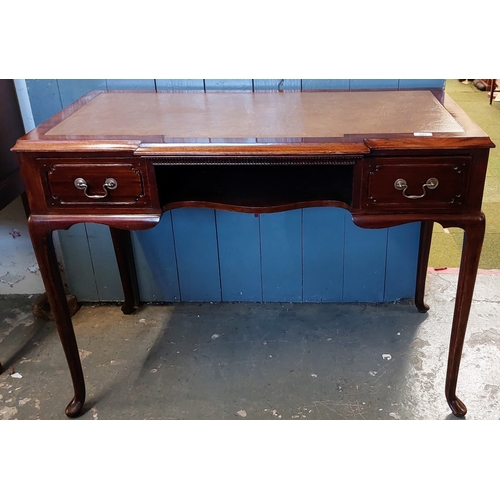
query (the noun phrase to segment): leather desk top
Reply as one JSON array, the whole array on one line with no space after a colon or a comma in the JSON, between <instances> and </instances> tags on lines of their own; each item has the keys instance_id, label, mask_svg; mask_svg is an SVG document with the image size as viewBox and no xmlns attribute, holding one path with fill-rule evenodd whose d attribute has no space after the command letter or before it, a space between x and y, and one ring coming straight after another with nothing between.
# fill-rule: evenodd
<instances>
[{"instance_id":1,"label":"leather desk top","mask_svg":"<svg viewBox=\"0 0 500 500\"><path fill-rule=\"evenodd\" d=\"M226 93L102 93L53 128L46 132L45 136L162 136L174 138L228 138L339 137L348 135L410 133L460 133L465 131L429 91L402 92L398 91L365 92Z\"/></svg>"}]
</instances>

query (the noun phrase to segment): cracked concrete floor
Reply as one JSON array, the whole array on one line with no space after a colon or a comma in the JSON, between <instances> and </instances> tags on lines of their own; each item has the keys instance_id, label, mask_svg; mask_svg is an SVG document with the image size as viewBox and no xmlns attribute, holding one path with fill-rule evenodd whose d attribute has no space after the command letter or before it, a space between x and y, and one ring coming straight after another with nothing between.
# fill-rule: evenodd
<instances>
[{"instance_id":1,"label":"cracked concrete floor","mask_svg":"<svg viewBox=\"0 0 500 500\"><path fill-rule=\"evenodd\" d=\"M456 274L428 274L427 301L431 308L428 314L421 314L408 302L375 305L357 304L206 304L145 305L133 315L125 317L117 305L84 306L73 318L87 385L85 412L79 419L188 419L353 420L359 419L428 420L456 419L450 412L444 397L444 389L448 344L457 278ZM34 320L30 311L34 296L0 296L0 359L5 370L0 376L0 419L66 419L63 410L72 397L70 377L53 322ZM456 394L468 405L468 420L492 420L500 418L500 274L479 274L477 282Z\"/></svg>"}]
</instances>

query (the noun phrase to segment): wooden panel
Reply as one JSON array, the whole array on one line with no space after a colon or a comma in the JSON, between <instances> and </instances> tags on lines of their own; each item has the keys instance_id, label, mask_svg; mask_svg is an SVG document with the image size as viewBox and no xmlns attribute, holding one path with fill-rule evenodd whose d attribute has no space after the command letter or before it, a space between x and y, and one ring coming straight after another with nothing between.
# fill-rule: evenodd
<instances>
[{"instance_id":1,"label":"wooden panel","mask_svg":"<svg viewBox=\"0 0 500 500\"><path fill-rule=\"evenodd\" d=\"M92 260L93 269L97 291L98 301L104 301L123 300L123 292L121 284L120 277L108 226L97 224L85 224L86 228L90 253Z\"/></svg>"},{"instance_id":2,"label":"wooden panel","mask_svg":"<svg viewBox=\"0 0 500 500\"><path fill-rule=\"evenodd\" d=\"M398 89L399 85L399 80L395 79L363 79L361 80L355 79L350 81L350 90L373 89Z\"/></svg>"},{"instance_id":3,"label":"wooden panel","mask_svg":"<svg viewBox=\"0 0 500 500\"><path fill-rule=\"evenodd\" d=\"M65 238L60 238L68 281L70 285L70 293L75 294L82 301L112 301L123 300L123 293L108 227L97 224L78 224L65 232L59 231L59 235L65 234ZM148 301L164 301L168 302L179 301L179 291L172 236L170 215L166 214L165 219L166 224L161 223L153 230L132 232L135 257L140 289L141 299Z\"/></svg>"},{"instance_id":4,"label":"wooden panel","mask_svg":"<svg viewBox=\"0 0 500 500\"><path fill-rule=\"evenodd\" d=\"M93 90L106 90L106 80L88 79L81 80L58 80L60 96L63 107L67 106L87 93Z\"/></svg>"},{"instance_id":5,"label":"wooden panel","mask_svg":"<svg viewBox=\"0 0 500 500\"><path fill-rule=\"evenodd\" d=\"M201 79L156 79L156 85L157 91L204 91L204 81Z\"/></svg>"},{"instance_id":6,"label":"wooden panel","mask_svg":"<svg viewBox=\"0 0 500 500\"><path fill-rule=\"evenodd\" d=\"M245 214L223 211L216 211L217 228L222 296L222 301L262 301L260 247L259 218L252 214Z\"/></svg>"},{"instance_id":7,"label":"wooden panel","mask_svg":"<svg viewBox=\"0 0 500 500\"><path fill-rule=\"evenodd\" d=\"M301 236L302 220L302 210L292 210L292 211L260 215L262 268L263 301L279 301L302 302L302 240Z\"/></svg>"},{"instance_id":8,"label":"wooden panel","mask_svg":"<svg viewBox=\"0 0 500 500\"><path fill-rule=\"evenodd\" d=\"M155 80L151 79L139 79L135 80L121 79L110 79L106 80L107 90L144 90L155 91Z\"/></svg>"},{"instance_id":9,"label":"wooden panel","mask_svg":"<svg viewBox=\"0 0 500 500\"><path fill-rule=\"evenodd\" d=\"M342 302L343 280L344 252L345 211L337 208L309 208L303 210L303 301L308 302Z\"/></svg>"},{"instance_id":10,"label":"wooden panel","mask_svg":"<svg viewBox=\"0 0 500 500\"><path fill-rule=\"evenodd\" d=\"M346 213L345 235L344 274L344 281L343 302L382 302L384 298L385 272L387 241L387 229L368 230L359 228L352 223L350 214Z\"/></svg>"},{"instance_id":11,"label":"wooden panel","mask_svg":"<svg viewBox=\"0 0 500 500\"><path fill-rule=\"evenodd\" d=\"M444 89L445 85L445 80L439 79L400 79L399 82L399 89L412 89L425 88L440 89Z\"/></svg>"},{"instance_id":12,"label":"wooden panel","mask_svg":"<svg viewBox=\"0 0 500 500\"><path fill-rule=\"evenodd\" d=\"M65 231L58 231L59 238L64 264L65 273L69 288L69 292L73 294L81 301L98 301L99 298L89 246L87 232L85 224L77 224Z\"/></svg>"},{"instance_id":13,"label":"wooden panel","mask_svg":"<svg viewBox=\"0 0 500 500\"><path fill-rule=\"evenodd\" d=\"M174 302L180 301L180 296L178 276L172 225L172 217L171 212L166 212L162 217L158 225L150 230L132 232L132 238L141 299L145 301Z\"/></svg>"},{"instance_id":14,"label":"wooden panel","mask_svg":"<svg viewBox=\"0 0 500 500\"><path fill-rule=\"evenodd\" d=\"M349 90L350 86L350 80L346 79L303 79L302 82L302 90Z\"/></svg>"},{"instance_id":15,"label":"wooden panel","mask_svg":"<svg viewBox=\"0 0 500 500\"><path fill-rule=\"evenodd\" d=\"M249 91L253 91L253 83L251 79L232 79L228 80L206 79L205 82L205 91L228 90Z\"/></svg>"},{"instance_id":16,"label":"wooden panel","mask_svg":"<svg viewBox=\"0 0 500 500\"><path fill-rule=\"evenodd\" d=\"M55 114L62 110L62 106L58 84L58 80L52 79L27 79L26 83L31 106L35 125L37 126Z\"/></svg>"},{"instance_id":17,"label":"wooden panel","mask_svg":"<svg viewBox=\"0 0 500 500\"><path fill-rule=\"evenodd\" d=\"M367 181L366 193L362 197L361 202L364 207L375 207L379 210L391 210L396 204L401 211L403 206L409 211L423 211L431 209L461 210L463 203L467 202L467 187L471 158L458 157L410 158L387 158L368 162L370 166L364 174Z\"/></svg>"},{"instance_id":18,"label":"wooden panel","mask_svg":"<svg viewBox=\"0 0 500 500\"><path fill-rule=\"evenodd\" d=\"M254 91L301 91L301 79L254 79L253 82L253 87Z\"/></svg>"},{"instance_id":19,"label":"wooden panel","mask_svg":"<svg viewBox=\"0 0 500 500\"><path fill-rule=\"evenodd\" d=\"M172 210L172 216L177 263L178 267L181 301L221 301L220 276L214 210L202 209L188 209Z\"/></svg>"},{"instance_id":20,"label":"wooden panel","mask_svg":"<svg viewBox=\"0 0 500 500\"><path fill-rule=\"evenodd\" d=\"M144 251L149 249L149 247L155 247L160 244L156 240L153 244L146 242L143 248L139 240L138 235L147 234L149 231L138 231L131 234L133 250L139 289L139 296L141 301L152 302L175 302L175 298L170 300L164 296L161 286L161 272L157 270L161 266L157 263L160 259L155 256L149 260ZM148 263L152 260L151 265ZM179 300L177 295L177 301Z\"/></svg>"},{"instance_id":21,"label":"wooden panel","mask_svg":"<svg viewBox=\"0 0 500 500\"><path fill-rule=\"evenodd\" d=\"M415 281L420 231L420 223L412 223L390 228L388 231L387 250L386 267L386 277L384 301L393 301L413 296L415 288Z\"/></svg>"},{"instance_id":22,"label":"wooden panel","mask_svg":"<svg viewBox=\"0 0 500 500\"><path fill-rule=\"evenodd\" d=\"M66 161L62 163L51 164L46 173L48 187L46 195L47 203L54 205L107 205L111 210L114 206L127 205L145 205L151 202L145 194L144 177L145 169L138 166L136 162L122 163L104 161L100 163L83 161L75 162ZM76 178L81 178L85 189L78 188L75 184ZM90 196L99 196L103 198L90 198ZM107 184L111 188L105 188Z\"/></svg>"}]
</instances>

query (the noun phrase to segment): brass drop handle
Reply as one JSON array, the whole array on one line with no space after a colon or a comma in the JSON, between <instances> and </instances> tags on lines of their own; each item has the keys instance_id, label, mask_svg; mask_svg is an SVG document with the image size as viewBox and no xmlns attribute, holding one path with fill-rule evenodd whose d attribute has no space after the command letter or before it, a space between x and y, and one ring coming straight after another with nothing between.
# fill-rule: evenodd
<instances>
[{"instance_id":1,"label":"brass drop handle","mask_svg":"<svg viewBox=\"0 0 500 500\"><path fill-rule=\"evenodd\" d=\"M407 182L403 179L397 179L394 183L394 187L398 190L403 191L403 196L410 199L416 199L423 198L426 194L426 188L431 189L435 189L439 184L438 178L429 178L422 186L423 194L419 195L407 195L406 192L408 186Z\"/></svg>"},{"instance_id":2,"label":"brass drop handle","mask_svg":"<svg viewBox=\"0 0 500 500\"><path fill-rule=\"evenodd\" d=\"M113 178L107 178L104 183L103 188L106 194L100 195L101 194L95 195L91 195L87 193L88 185L84 178L78 178L73 182L76 188L84 191L85 196L92 199L100 199L104 198L110 194L108 190L112 190L117 189L118 185L117 181Z\"/></svg>"}]
</instances>

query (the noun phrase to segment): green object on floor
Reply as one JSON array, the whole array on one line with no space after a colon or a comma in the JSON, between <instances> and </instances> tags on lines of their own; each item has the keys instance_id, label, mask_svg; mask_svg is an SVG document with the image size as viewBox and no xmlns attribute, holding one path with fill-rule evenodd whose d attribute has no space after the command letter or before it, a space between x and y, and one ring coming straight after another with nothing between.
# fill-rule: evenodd
<instances>
[{"instance_id":1,"label":"green object on floor","mask_svg":"<svg viewBox=\"0 0 500 500\"><path fill-rule=\"evenodd\" d=\"M495 269L500 269L500 103L494 101L490 106L488 93L479 91L472 83L466 85L456 80L447 80L445 90L449 95L468 115L475 122L488 134L497 147L490 150L487 174L482 208L486 218L486 233L479 267L486 270ZM439 224L434 224L433 237L429 262L429 266L435 268L457 268L460 264L461 249L463 238L463 230L451 228L445 231Z\"/></svg>"}]
</instances>

